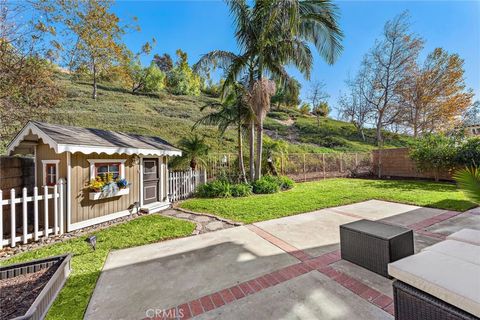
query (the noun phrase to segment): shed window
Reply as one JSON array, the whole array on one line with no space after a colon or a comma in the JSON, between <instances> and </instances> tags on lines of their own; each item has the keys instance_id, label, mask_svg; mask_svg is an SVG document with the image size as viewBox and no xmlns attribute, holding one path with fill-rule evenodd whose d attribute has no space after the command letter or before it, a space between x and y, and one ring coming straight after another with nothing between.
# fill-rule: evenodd
<instances>
[{"instance_id":1,"label":"shed window","mask_svg":"<svg viewBox=\"0 0 480 320\"><path fill-rule=\"evenodd\" d=\"M58 166L59 160L42 160L43 168L43 185L49 186L53 186L57 183L58 179Z\"/></svg>"},{"instance_id":2,"label":"shed window","mask_svg":"<svg viewBox=\"0 0 480 320\"><path fill-rule=\"evenodd\" d=\"M46 185L49 186L53 186L56 184L57 178L56 165L54 164L47 164L46 167L46 174L45 172L46 178Z\"/></svg>"},{"instance_id":3,"label":"shed window","mask_svg":"<svg viewBox=\"0 0 480 320\"><path fill-rule=\"evenodd\" d=\"M112 174L114 179L118 178L120 174L120 163L96 163L95 166L95 175L98 176L104 176L108 174Z\"/></svg>"},{"instance_id":4,"label":"shed window","mask_svg":"<svg viewBox=\"0 0 480 320\"><path fill-rule=\"evenodd\" d=\"M126 159L86 159L90 164L90 179L94 179L98 176L104 176L108 174L112 174L113 179L125 179L125 165Z\"/></svg>"}]
</instances>

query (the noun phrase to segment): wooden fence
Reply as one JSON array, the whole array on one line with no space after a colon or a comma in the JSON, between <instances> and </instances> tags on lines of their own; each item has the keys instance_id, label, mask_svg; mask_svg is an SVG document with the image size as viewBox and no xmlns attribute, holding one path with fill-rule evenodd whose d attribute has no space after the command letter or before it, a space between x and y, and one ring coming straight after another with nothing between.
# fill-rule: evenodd
<instances>
[{"instance_id":1,"label":"wooden fence","mask_svg":"<svg viewBox=\"0 0 480 320\"><path fill-rule=\"evenodd\" d=\"M446 170L443 170L439 172L429 171L423 171L419 170L414 161L410 158L409 153L410 152L409 148L396 148L392 149L385 149L375 150L372 152L373 156L373 162L374 174L380 178L396 177L405 178L436 179L435 178L442 180L453 180L451 173Z\"/></svg>"},{"instance_id":2,"label":"wooden fence","mask_svg":"<svg viewBox=\"0 0 480 320\"><path fill-rule=\"evenodd\" d=\"M201 184L206 183L206 174L205 170L200 170L196 171L190 170L184 171L169 171L168 176L168 195L171 202L175 202L177 201L186 199L194 194L196 188Z\"/></svg>"},{"instance_id":3,"label":"wooden fence","mask_svg":"<svg viewBox=\"0 0 480 320\"><path fill-rule=\"evenodd\" d=\"M22 195L17 199L15 189L11 189L10 192L5 194L0 190L0 249L6 246L15 247L17 243L27 244L28 240L38 241L41 237L48 238L50 234L57 235L64 233L64 186L65 182L60 179L59 183L52 188L45 186L40 190L36 187L33 188L33 194L29 196L26 187L22 189ZM4 219L4 207L8 209L9 219ZM28 214L30 205L33 205L33 217ZM9 237L4 240L4 232L10 229ZM42 217L39 217L39 208L43 208L43 212ZM51 209L53 214L48 214ZM53 216L53 221L49 220Z\"/></svg>"},{"instance_id":4,"label":"wooden fence","mask_svg":"<svg viewBox=\"0 0 480 320\"><path fill-rule=\"evenodd\" d=\"M12 188L16 189L17 195L20 195L23 187L27 187L30 191L34 187L35 183L34 159L33 158L10 156L0 156L0 189L4 192L9 192Z\"/></svg>"}]
</instances>

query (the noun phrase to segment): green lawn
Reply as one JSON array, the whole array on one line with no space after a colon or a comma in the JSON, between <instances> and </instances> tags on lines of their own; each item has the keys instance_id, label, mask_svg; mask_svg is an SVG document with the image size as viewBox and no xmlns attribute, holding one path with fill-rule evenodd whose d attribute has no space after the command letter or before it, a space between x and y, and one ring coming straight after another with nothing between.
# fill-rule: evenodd
<instances>
[{"instance_id":1,"label":"green lawn","mask_svg":"<svg viewBox=\"0 0 480 320\"><path fill-rule=\"evenodd\" d=\"M469 202L462 192L458 190L454 184L419 181L395 180L336 179L327 179L329 180L301 183L297 184L294 189L286 192L268 195L259 195L243 198L215 199L190 199L181 204L182 208L198 212L212 213L232 220L250 223L331 207L353 203L371 199L378 199L430 207L460 211L464 211L475 206L472 202Z\"/></svg>"},{"instance_id":2,"label":"green lawn","mask_svg":"<svg viewBox=\"0 0 480 320\"><path fill-rule=\"evenodd\" d=\"M73 258L71 262L72 272L63 289L58 296L48 314L47 319L82 319L106 258L110 250L119 249L146 244L183 236L190 235L195 227L194 223L155 215L149 215L95 233L97 237L97 250L93 251L85 241L86 236L70 240L21 254L1 263L3 265L67 253L73 253Z\"/></svg>"}]
</instances>

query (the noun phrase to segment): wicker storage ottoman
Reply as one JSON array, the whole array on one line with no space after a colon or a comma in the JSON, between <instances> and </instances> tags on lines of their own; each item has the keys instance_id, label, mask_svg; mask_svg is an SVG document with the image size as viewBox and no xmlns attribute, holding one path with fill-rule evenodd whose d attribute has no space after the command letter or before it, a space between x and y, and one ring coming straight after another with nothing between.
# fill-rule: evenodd
<instances>
[{"instance_id":1,"label":"wicker storage ottoman","mask_svg":"<svg viewBox=\"0 0 480 320\"><path fill-rule=\"evenodd\" d=\"M392 262L413 254L414 250L413 231L403 227L391 225L376 221L364 220L361 220L346 224L340 226L341 257L346 260L372 271L385 277L389 278L387 267L388 263Z\"/></svg>"},{"instance_id":2,"label":"wicker storage ottoman","mask_svg":"<svg viewBox=\"0 0 480 320\"><path fill-rule=\"evenodd\" d=\"M479 318L439 299L407 284L397 280L393 282L393 286L395 313L395 319L398 320L478 320Z\"/></svg>"}]
</instances>

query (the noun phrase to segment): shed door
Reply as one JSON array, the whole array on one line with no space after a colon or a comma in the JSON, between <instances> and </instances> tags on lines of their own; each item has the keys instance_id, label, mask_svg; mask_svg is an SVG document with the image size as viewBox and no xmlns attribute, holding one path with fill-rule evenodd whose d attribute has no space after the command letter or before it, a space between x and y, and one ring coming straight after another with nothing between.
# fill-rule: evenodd
<instances>
[{"instance_id":1,"label":"shed door","mask_svg":"<svg viewBox=\"0 0 480 320\"><path fill-rule=\"evenodd\" d=\"M159 187L160 177L159 172L158 159L143 159L143 203L147 204L158 201Z\"/></svg>"}]
</instances>

